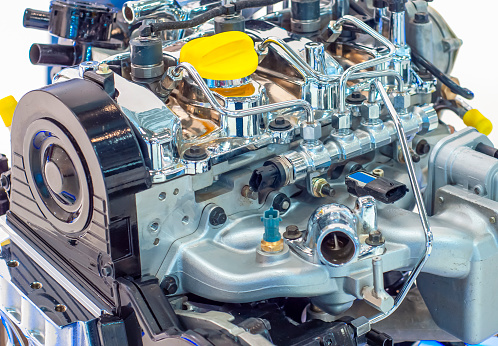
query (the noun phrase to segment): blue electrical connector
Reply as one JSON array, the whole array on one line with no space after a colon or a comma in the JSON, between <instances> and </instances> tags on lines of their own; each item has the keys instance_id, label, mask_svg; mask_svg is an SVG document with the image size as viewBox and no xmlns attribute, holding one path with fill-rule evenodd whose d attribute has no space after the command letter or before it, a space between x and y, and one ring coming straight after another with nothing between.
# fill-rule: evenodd
<instances>
[{"instance_id":1,"label":"blue electrical connector","mask_svg":"<svg viewBox=\"0 0 498 346\"><path fill-rule=\"evenodd\" d=\"M265 231L263 238L264 241L274 243L272 242L277 242L281 240L281 236L279 230L279 224L282 220L279 215L279 211L271 207L270 209L264 212L264 217L261 218L261 221L264 223Z\"/></svg>"}]
</instances>

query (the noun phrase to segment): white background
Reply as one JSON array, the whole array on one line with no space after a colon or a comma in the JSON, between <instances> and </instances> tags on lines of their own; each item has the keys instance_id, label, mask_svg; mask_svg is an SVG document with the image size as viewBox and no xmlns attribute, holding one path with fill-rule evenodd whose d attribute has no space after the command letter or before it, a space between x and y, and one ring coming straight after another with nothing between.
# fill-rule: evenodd
<instances>
[{"instance_id":1,"label":"white background","mask_svg":"<svg viewBox=\"0 0 498 346\"><path fill-rule=\"evenodd\" d=\"M486 116L496 123L496 129L490 136L494 142L498 144L498 116L495 105L498 100L498 70L495 65L498 58L498 37L497 32L498 16L498 1L490 0L435 0L432 4L444 17L456 34L464 43L452 75L458 77L462 85L474 91L477 97L470 104L479 110ZM0 20L0 99L11 94L18 100L28 91L41 87L46 81L46 68L38 66L32 66L29 61L28 51L32 43L49 43L49 37L46 32L23 28L22 23L24 8L33 8L43 10L48 10L49 0L0 0L2 4L2 10ZM10 132L0 124L0 153L10 154ZM455 118L451 123L458 128L464 126L459 118Z\"/></svg>"}]
</instances>

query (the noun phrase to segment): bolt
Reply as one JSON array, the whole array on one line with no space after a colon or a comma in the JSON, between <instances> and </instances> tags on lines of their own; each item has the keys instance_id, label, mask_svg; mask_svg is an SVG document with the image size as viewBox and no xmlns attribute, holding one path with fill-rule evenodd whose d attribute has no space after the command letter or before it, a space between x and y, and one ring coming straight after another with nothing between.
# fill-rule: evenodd
<instances>
[{"instance_id":1,"label":"bolt","mask_svg":"<svg viewBox=\"0 0 498 346\"><path fill-rule=\"evenodd\" d=\"M291 206L291 202L289 198L283 193L279 193L273 200L272 207L276 210L277 210L282 214L286 212L290 207Z\"/></svg>"},{"instance_id":2,"label":"bolt","mask_svg":"<svg viewBox=\"0 0 498 346\"><path fill-rule=\"evenodd\" d=\"M241 193L241 194L243 197L255 200L258 198L258 194L254 191L253 191L249 185L246 185L242 188Z\"/></svg>"},{"instance_id":3,"label":"bolt","mask_svg":"<svg viewBox=\"0 0 498 346\"><path fill-rule=\"evenodd\" d=\"M312 182L312 188L313 196L318 197L332 197L335 195L335 191L330 185L324 178L314 178Z\"/></svg>"},{"instance_id":4,"label":"bolt","mask_svg":"<svg viewBox=\"0 0 498 346\"><path fill-rule=\"evenodd\" d=\"M302 233L296 225L289 225L288 227L287 225L285 232L283 233L283 237L286 239L291 240L295 240L301 238L302 234Z\"/></svg>"},{"instance_id":5,"label":"bolt","mask_svg":"<svg viewBox=\"0 0 498 346\"><path fill-rule=\"evenodd\" d=\"M209 216L209 223L213 226L219 226L224 224L227 220L227 216L223 208L219 207L215 207L211 212Z\"/></svg>"},{"instance_id":6,"label":"bolt","mask_svg":"<svg viewBox=\"0 0 498 346\"><path fill-rule=\"evenodd\" d=\"M429 143L425 140L422 140L418 142L418 143L415 150L418 155L424 155L428 153L430 151L431 147Z\"/></svg>"},{"instance_id":7,"label":"bolt","mask_svg":"<svg viewBox=\"0 0 498 346\"><path fill-rule=\"evenodd\" d=\"M195 146L192 146L184 152L183 157L185 160L194 161L200 161L206 159L208 156L207 152L204 148L197 146L193 145Z\"/></svg>"},{"instance_id":8,"label":"bolt","mask_svg":"<svg viewBox=\"0 0 498 346\"><path fill-rule=\"evenodd\" d=\"M376 230L369 233L369 236L367 240L366 241L367 244L373 246L377 246L382 245L385 241L383 237L382 238L382 234L380 231Z\"/></svg>"},{"instance_id":9,"label":"bolt","mask_svg":"<svg viewBox=\"0 0 498 346\"><path fill-rule=\"evenodd\" d=\"M439 204L443 204L444 202L444 198L442 197L438 197L438 202Z\"/></svg>"},{"instance_id":10,"label":"bolt","mask_svg":"<svg viewBox=\"0 0 498 346\"><path fill-rule=\"evenodd\" d=\"M99 74L108 74L112 72L107 64L103 63L105 64L101 64L100 63L99 68L97 72Z\"/></svg>"},{"instance_id":11,"label":"bolt","mask_svg":"<svg viewBox=\"0 0 498 346\"><path fill-rule=\"evenodd\" d=\"M427 12L419 12L415 14L414 19L414 23L420 24L429 23L430 20L429 15Z\"/></svg>"},{"instance_id":12,"label":"bolt","mask_svg":"<svg viewBox=\"0 0 498 346\"><path fill-rule=\"evenodd\" d=\"M357 91L352 93L346 98L346 102L349 104L356 105L361 105L366 99L366 97L360 92Z\"/></svg>"},{"instance_id":13,"label":"bolt","mask_svg":"<svg viewBox=\"0 0 498 346\"><path fill-rule=\"evenodd\" d=\"M160 286L163 290L163 292L167 295L175 294L178 289L178 285L175 278L171 276L166 276L161 283Z\"/></svg>"},{"instance_id":14,"label":"bolt","mask_svg":"<svg viewBox=\"0 0 498 346\"><path fill-rule=\"evenodd\" d=\"M496 217L493 216L489 218L489 220L491 224L495 224L496 222Z\"/></svg>"},{"instance_id":15,"label":"bolt","mask_svg":"<svg viewBox=\"0 0 498 346\"><path fill-rule=\"evenodd\" d=\"M269 124L269 128L274 131L284 131L289 130L292 128L292 124L287 120L283 117L277 117Z\"/></svg>"},{"instance_id":16,"label":"bolt","mask_svg":"<svg viewBox=\"0 0 498 346\"><path fill-rule=\"evenodd\" d=\"M474 193L477 195L482 195L484 194L484 190L483 186L479 185L476 185L474 188Z\"/></svg>"}]
</instances>

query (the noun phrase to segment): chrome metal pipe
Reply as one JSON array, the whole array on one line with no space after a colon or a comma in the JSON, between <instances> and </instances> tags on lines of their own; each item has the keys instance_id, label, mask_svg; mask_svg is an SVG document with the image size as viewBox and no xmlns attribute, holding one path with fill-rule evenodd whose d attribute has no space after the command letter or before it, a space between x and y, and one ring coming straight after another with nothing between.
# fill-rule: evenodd
<instances>
[{"instance_id":1,"label":"chrome metal pipe","mask_svg":"<svg viewBox=\"0 0 498 346\"><path fill-rule=\"evenodd\" d=\"M175 8L175 2L171 0L144 0L140 1L127 1L123 6L122 10L124 19L127 23L132 24L136 23L144 19L160 13L163 14L168 8L171 9ZM170 14L174 14L175 20L179 20L179 13L175 13L174 11Z\"/></svg>"},{"instance_id":2,"label":"chrome metal pipe","mask_svg":"<svg viewBox=\"0 0 498 346\"><path fill-rule=\"evenodd\" d=\"M382 258L379 256L377 256L372 259L373 282L374 293L376 297L382 297L383 294L385 294L384 285Z\"/></svg>"},{"instance_id":3,"label":"chrome metal pipe","mask_svg":"<svg viewBox=\"0 0 498 346\"><path fill-rule=\"evenodd\" d=\"M383 77L394 77L397 82L397 88L399 92L403 92L405 87L405 85L402 77L400 73L394 70L383 70L379 71L369 71L354 73L350 76L349 80L362 79L374 78Z\"/></svg>"},{"instance_id":4,"label":"chrome metal pipe","mask_svg":"<svg viewBox=\"0 0 498 346\"><path fill-rule=\"evenodd\" d=\"M391 40L396 47L402 47L406 46L406 39L405 18L405 11L400 12L391 12L391 27L390 36Z\"/></svg>"},{"instance_id":5,"label":"chrome metal pipe","mask_svg":"<svg viewBox=\"0 0 498 346\"><path fill-rule=\"evenodd\" d=\"M301 56L288 46L285 42L278 38L272 37L268 37L257 47L257 51L260 55L267 49L270 44L273 44L278 46L290 57L291 61L287 59L292 65L296 66L304 73L306 77L315 79L321 82L328 83L334 82L338 79L338 75L327 75L316 71L305 61L301 57ZM342 68L337 62L338 68Z\"/></svg>"},{"instance_id":6,"label":"chrome metal pipe","mask_svg":"<svg viewBox=\"0 0 498 346\"><path fill-rule=\"evenodd\" d=\"M309 42L305 44L306 62L311 68L320 73L326 73L325 66L325 52L323 43L319 42Z\"/></svg>"},{"instance_id":7,"label":"chrome metal pipe","mask_svg":"<svg viewBox=\"0 0 498 346\"><path fill-rule=\"evenodd\" d=\"M387 39L381 35L362 21L350 15L346 15L335 22L333 26L336 31L346 22L349 22L369 35L379 41L388 48L389 52L386 55L378 57L350 67L341 75L339 87L339 113L344 114L346 111L346 94L347 82L353 73L364 69L371 68L390 61L395 54L396 50L395 46Z\"/></svg>"},{"instance_id":8,"label":"chrome metal pipe","mask_svg":"<svg viewBox=\"0 0 498 346\"><path fill-rule=\"evenodd\" d=\"M389 311L374 316L369 319L370 324L374 324L383 320L392 314L398 308L405 298L428 259L431 253L433 245L433 235L419 185L417 179L413 162L411 157L409 145L408 145L401 118L396 111L383 85L379 80L375 80L374 83L381 96L394 123L404 158L406 163L411 186L414 194L417 207L425 238L425 251L410 274L406 282L395 299L393 307Z\"/></svg>"},{"instance_id":9,"label":"chrome metal pipe","mask_svg":"<svg viewBox=\"0 0 498 346\"><path fill-rule=\"evenodd\" d=\"M333 19L337 19L349 14L350 2L350 0L334 0L332 6L332 11Z\"/></svg>"},{"instance_id":10,"label":"chrome metal pipe","mask_svg":"<svg viewBox=\"0 0 498 346\"><path fill-rule=\"evenodd\" d=\"M208 101L215 111L219 112L221 115L234 118L244 117L291 108L300 108L304 110L306 114L306 120L310 123L314 122L314 117L312 109L309 103L303 100L299 99L260 106L244 110L230 110L220 105L202 77L198 73L194 67L188 63L184 62L177 65L172 71L173 77L179 77L182 70L186 71L190 77L199 87Z\"/></svg>"}]
</instances>

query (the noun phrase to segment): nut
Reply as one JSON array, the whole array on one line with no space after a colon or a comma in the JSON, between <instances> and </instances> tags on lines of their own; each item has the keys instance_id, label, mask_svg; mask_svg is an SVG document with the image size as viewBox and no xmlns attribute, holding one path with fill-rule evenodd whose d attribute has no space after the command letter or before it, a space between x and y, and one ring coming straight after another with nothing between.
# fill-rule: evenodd
<instances>
[{"instance_id":1,"label":"nut","mask_svg":"<svg viewBox=\"0 0 498 346\"><path fill-rule=\"evenodd\" d=\"M334 117L337 117L338 121L338 130L342 130L347 129L348 131L351 127L351 112L348 110L347 110L343 113L336 113L335 112Z\"/></svg>"},{"instance_id":2,"label":"nut","mask_svg":"<svg viewBox=\"0 0 498 346\"><path fill-rule=\"evenodd\" d=\"M402 109L403 110L408 108L411 104L411 97L408 93L395 91L391 93L390 98L392 102L395 109L398 110Z\"/></svg>"},{"instance_id":3,"label":"nut","mask_svg":"<svg viewBox=\"0 0 498 346\"><path fill-rule=\"evenodd\" d=\"M265 240L261 240L261 247L262 251L272 253L282 251L284 247L284 243L283 238L276 242L266 242Z\"/></svg>"},{"instance_id":4,"label":"nut","mask_svg":"<svg viewBox=\"0 0 498 346\"><path fill-rule=\"evenodd\" d=\"M380 107L378 103L371 103L367 101L364 101L361 106L360 109L361 114L364 119L368 119L372 120L377 119L380 117Z\"/></svg>"},{"instance_id":5,"label":"nut","mask_svg":"<svg viewBox=\"0 0 498 346\"><path fill-rule=\"evenodd\" d=\"M315 120L312 124L306 121L301 123L301 134L302 138L306 141L316 141L320 139L322 133L321 128L321 124Z\"/></svg>"}]
</instances>

